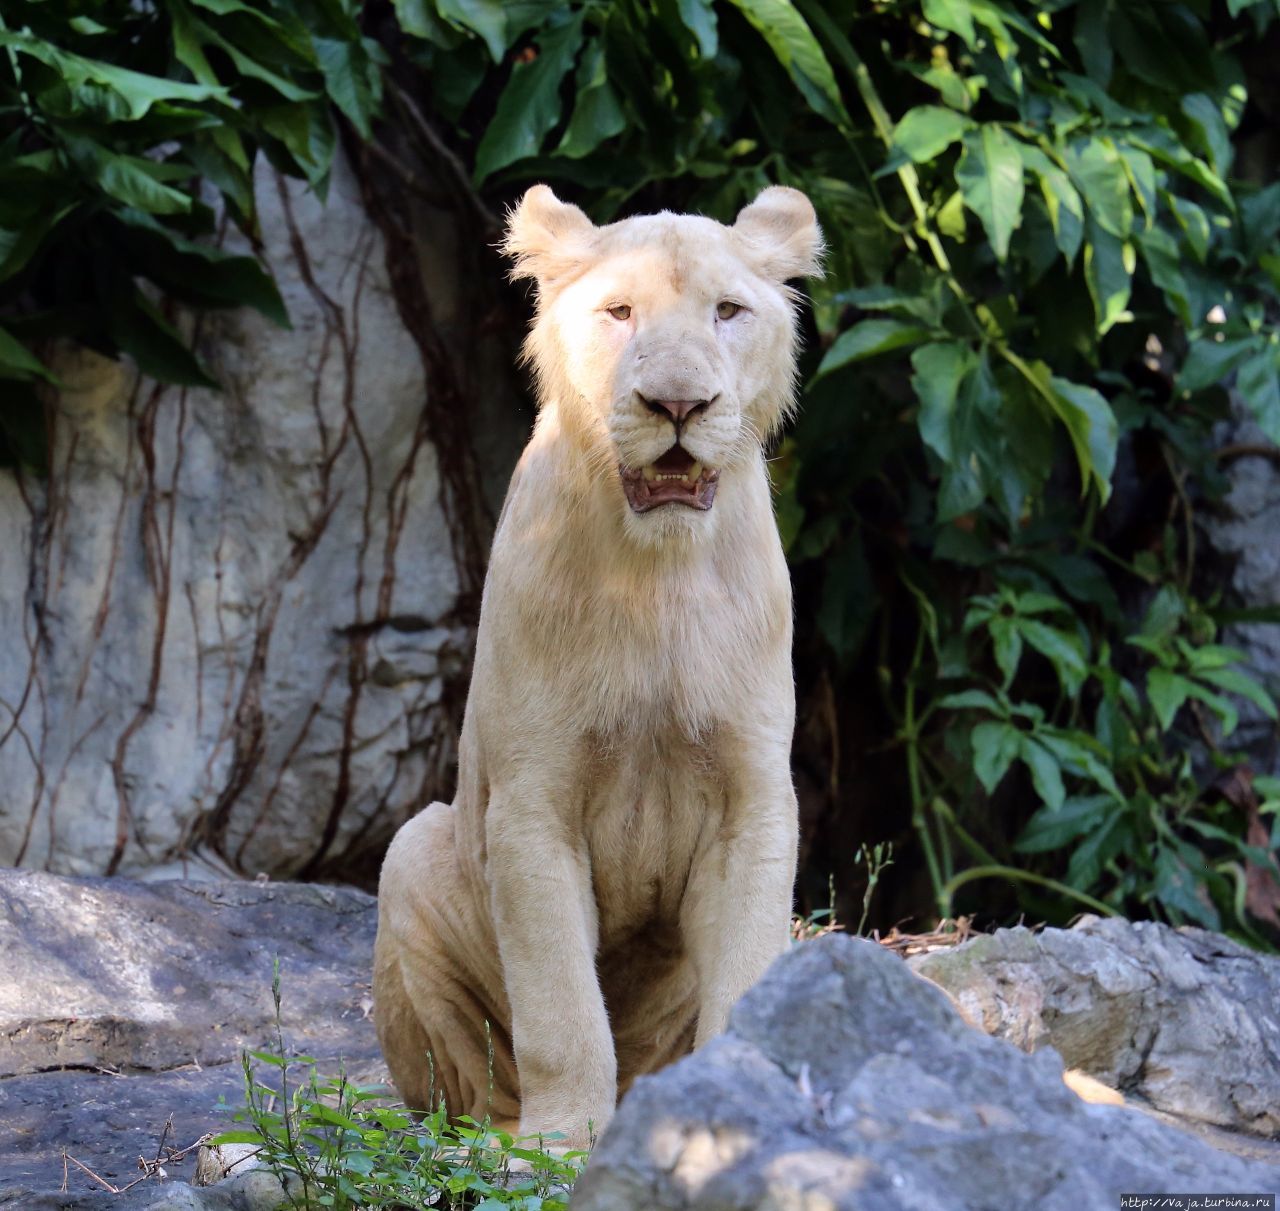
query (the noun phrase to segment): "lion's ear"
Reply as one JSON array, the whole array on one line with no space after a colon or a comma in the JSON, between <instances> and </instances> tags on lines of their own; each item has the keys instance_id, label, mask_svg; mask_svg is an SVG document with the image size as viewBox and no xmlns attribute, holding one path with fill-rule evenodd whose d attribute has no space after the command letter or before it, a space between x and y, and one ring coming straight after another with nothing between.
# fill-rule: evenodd
<instances>
[{"instance_id":1,"label":"lion's ear","mask_svg":"<svg viewBox=\"0 0 1280 1211\"><path fill-rule=\"evenodd\" d=\"M771 186L762 191L737 217L733 230L743 238L759 272L782 283L793 278L822 276L821 260L824 244L813 206L803 192L784 186Z\"/></svg>"},{"instance_id":2,"label":"lion's ear","mask_svg":"<svg viewBox=\"0 0 1280 1211\"><path fill-rule=\"evenodd\" d=\"M533 277L542 285L550 284L579 265L589 255L591 238L596 229L587 216L576 206L560 201L548 186L539 184L528 189L517 206L509 214L503 251L514 259L512 278Z\"/></svg>"}]
</instances>

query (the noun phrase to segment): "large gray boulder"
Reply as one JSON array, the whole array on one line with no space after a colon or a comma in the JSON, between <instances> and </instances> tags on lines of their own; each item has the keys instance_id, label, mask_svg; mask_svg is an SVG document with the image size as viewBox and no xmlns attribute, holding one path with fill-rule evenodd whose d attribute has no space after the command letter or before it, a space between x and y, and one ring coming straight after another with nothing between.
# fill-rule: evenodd
<instances>
[{"instance_id":1,"label":"large gray boulder","mask_svg":"<svg viewBox=\"0 0 1280 1211\"><path fill-rule=\"evenodd\" d=\"M433 213L411 250L395 249L396 272L414 274L417 254L430 281L432 331L411 333L396 302L386 240L364 209L358 178L339 156L326 202L260 163L256 181L263 256L278 279L293 326L287 331L245 310L181 318L224 392L162 386L91 352L66 349L55 357L63 388L52 408L52 473L47 479L0 468L0 862L78 875L120 873L168 876L370 874L395 827L448 784L486 549L476 451L509 468L523 423L510 385L488 367L508 365L508 340L473 336L460 293L478 287L452 279L461 235L448 215ZM451 398L430 383L420 337L450 363ZM250 251L233 229L225 247ZM467 423L486 434L473 450Z\"/></svg>"},{"instance_id":2,"label":"large gray boulder","mask_svg":"<svg viewBox=\"0 0 1280 1211\"><path fill-rule=\"evenodd\" d=\"M1072 929L1007 929L909 960L916 971L943 986L984 1030L1029 1051L1052 1046L1066 1063L1165 1112L1221 1128L1280 1138L1280 959L1248 950L1221 935L1194 928L1174 929L1159 923L1086 917Z\"/></svg>"},{"instance_id":3,"label":"large gray boulder","mask_svg":"<svg viewBox=\"0 0 1280 1211\"><path fill-rule=\"evenodd\" d=\"M573 1211L791 1211L964 1211L983 1207L1053 1211L1116 1207L1121 1192L1271 1192L1280 1190L1280 1167L1240 1160L1132 1108L1084 1104L1063 1085L1061 1060L1049 1049L1028 1055L965 1024L944 994L875 943L833 935L796 947L735 1008L727 1034L661 1073L638 1081L609 1127L573 1197Z\"/></svg>"},{"instance_id":4,"label":"large gray boulder","mask_svg":"<svg viewBox=\"0 0 1280 1211\"><path fill-rule=\"evenodd\" d=\"M206 1133L234 1127L228 1111L244 1104L241 1049L274 1047L277 1029L271 982L278 957L281 983L281 1027L287 1052L314 1055L330 1073L341 1065L360 1082L383 1078L368 996L377 902L359 891L311 885L232 882L195 883L66 878L35 872L0 870L0 1096L0 1205L26 1209L102 1205L121 1211L154 1206L195 1207L248 1207L243 1190L165 1191L151 1180L118 1197L71 1164L67 1194L62 1194L63 1149L114 1186L123 1186L139 1176L138 1157L156 1157L169 1118L168 1145L184 1148ZM189 1178L195 1153L168 1169L170 1178Z\"/></svg>"}]
</instances>

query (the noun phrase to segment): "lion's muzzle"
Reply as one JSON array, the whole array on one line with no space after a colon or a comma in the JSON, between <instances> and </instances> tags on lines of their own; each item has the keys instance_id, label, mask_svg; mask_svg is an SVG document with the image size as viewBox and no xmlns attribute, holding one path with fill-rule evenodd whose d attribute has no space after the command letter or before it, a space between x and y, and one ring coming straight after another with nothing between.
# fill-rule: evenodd
<instances>
[{"instance_id":1,"label":"lion's muzzle","mask_svg":"<svg viewBox=\"0 0 1280 1211\"><path fill-rule=\"evenodd\" d=\"M720 472L704 466L677 443L652 463L639 468L619 465L619 472L625 495L633 513L644 513L665 504L681 504L703 511L709 510L713 504Z\"/></svg>"}]
</instances>

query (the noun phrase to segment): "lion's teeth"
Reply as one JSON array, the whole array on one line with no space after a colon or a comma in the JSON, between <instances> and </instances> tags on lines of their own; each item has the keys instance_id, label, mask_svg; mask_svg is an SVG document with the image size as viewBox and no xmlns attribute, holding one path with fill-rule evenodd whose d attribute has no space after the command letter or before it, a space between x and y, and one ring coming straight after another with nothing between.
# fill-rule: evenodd
<instances>
[{"instance_id":1,"label":"lion's teeth","mask_svg":"<svg viewBox=\"0 0 1280 1211\"><path fill-rule=\"evenodd\" d=\"M703 471L703 465L699 462L695 461L687 473L686 477L690 480L697 480L701 475Z\"/></svg>"},{"instance_id":2,"label":"lion's teeth","mask_svg":"<svg viewBox=\"0 0 1280 1211\"><path fill-rule=\"evenodd\" d=\"M645 465L642 469L644 479L648 481L653 481L659 477L655 469L652 465Z\"/></svg>"}]
</instances>

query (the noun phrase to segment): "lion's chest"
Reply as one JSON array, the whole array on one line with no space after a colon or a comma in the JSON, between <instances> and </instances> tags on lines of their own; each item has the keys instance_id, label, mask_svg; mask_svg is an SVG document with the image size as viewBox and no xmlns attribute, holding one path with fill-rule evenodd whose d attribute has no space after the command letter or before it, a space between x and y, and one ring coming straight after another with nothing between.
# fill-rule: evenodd
<instances>
[{"instance_id":1,"label":"lion's chest","mask_svg":"<svg viewBox=\"0 0 1280 1211\"><path fill-rule=\"evenodd\" d=\"M725 794L710 745L672 733L642 736L626 743L593 748L581 823L587 843L599 918L602 949L606 950L638 929L677 926L691 870L721 826L725 811Z\"/></svg>"}]
</instances>

